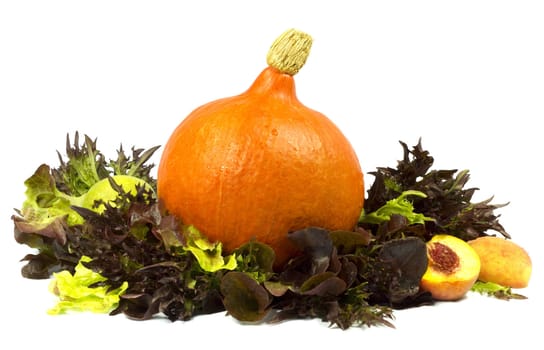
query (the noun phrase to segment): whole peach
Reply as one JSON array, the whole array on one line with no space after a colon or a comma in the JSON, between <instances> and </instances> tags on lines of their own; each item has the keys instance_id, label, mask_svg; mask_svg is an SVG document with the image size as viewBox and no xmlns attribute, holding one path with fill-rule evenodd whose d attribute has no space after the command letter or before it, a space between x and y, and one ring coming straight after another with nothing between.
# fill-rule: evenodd
<instances>
[{"instance_id":1,"label":"whole peach","mask_svg":"<svg viewBox=\"0 0 544 350\"><path fill-rule=\"evenodd\" d=\"M483 236L468 242L479 255L481 263L481 267L479 279L485 282L492 282L504 286L514 288L522 288L527 287L531 276L532 268L532 262L527 252L520 246L510 240L493 236Z\"/></svg>"}]
</instances>

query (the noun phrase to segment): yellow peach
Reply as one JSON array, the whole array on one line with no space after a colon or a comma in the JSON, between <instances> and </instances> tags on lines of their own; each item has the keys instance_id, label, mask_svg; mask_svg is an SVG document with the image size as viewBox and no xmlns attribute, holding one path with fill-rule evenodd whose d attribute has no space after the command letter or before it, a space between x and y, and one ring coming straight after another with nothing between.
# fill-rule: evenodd
<instances>
[{"instance_id":1,"label":"yellow peach","mask_svg":"<svg viewBox=\"0 0 544 350\"><path fill-rule=\"evenodd\" d=\"M522 288L527 287L531 276L532 268L532 262L527 252L519 245L507 239L491 236L483 236L468 242L479 255L481 262L481 267L479 279L485 282L492 282L506 287L517 288Z\"/></svg>"},{"instance_id":2,"label":"yellow peach","mask_svg":"<svg viewBox=\"0 0 544 350\"><path fill-rule=\"evenodd\" d=\"M457 300L463 297L470 289L478 278L480 270L480 260L478 255L474 249L464 241L454 236L444 234L436 235L427 243L428 266L426 271L422 278L420 285L422 289L431 293L434 299L441 300Z\"/></svg>"}]
</instances>

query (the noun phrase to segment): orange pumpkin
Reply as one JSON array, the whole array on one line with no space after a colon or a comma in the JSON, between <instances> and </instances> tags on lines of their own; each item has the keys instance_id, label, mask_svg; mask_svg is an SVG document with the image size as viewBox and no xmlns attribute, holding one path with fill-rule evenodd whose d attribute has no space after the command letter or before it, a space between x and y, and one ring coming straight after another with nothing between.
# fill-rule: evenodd
<instances>
[{"instance_id":1,"label":"orange pumpkin","mask_svg":"<svg viewBox=\"0 0 544 350\"><path fill-rule=\"evenodd\" d=\"M268 64L249 89L242 94L210 102L196 109L176 128L165 146L158 169L158 195L169 212L177 216L186 224L192 224L212 241L220 241L227 252L253 239L269 244L276 251L276 267L298 253L287 237L288 232L311 226L344 230L352 229L356 224L363 205L364 193L363 175L355 152L341 131L324 115L303 105L296 97L294 76L305 62L312 40L307 34L294 30L288 30L273 43L267 58Z\"/></svg>"}]
</instances>

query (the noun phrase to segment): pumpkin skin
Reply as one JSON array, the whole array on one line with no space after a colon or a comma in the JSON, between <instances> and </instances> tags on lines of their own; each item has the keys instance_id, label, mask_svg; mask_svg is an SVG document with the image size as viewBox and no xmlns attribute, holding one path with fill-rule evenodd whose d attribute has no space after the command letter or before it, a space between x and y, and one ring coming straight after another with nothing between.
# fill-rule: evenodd
<instances>
[{"instance_id":1,"label":"pumpkin skin","mask_svg":"<svg viewBox=\"0 0 544 350\"><path fill-rule=\"evenodd\" d=\"M298 252L287 236L288 232L316 225L331 230L350 230L355 227L363 205L364 195L363 175L355 152L341 131L324 115L303 105L296 96L293 76L267 66L247 91L239 95L210 102L194 110L174 131L165 146L158 169L158 196L168 211L179 218L185 224L192 224L212 241L220 241L228 253L253 239L270 245L276 252L275 266L283 264Z\"/></svg>"}]
</instances>

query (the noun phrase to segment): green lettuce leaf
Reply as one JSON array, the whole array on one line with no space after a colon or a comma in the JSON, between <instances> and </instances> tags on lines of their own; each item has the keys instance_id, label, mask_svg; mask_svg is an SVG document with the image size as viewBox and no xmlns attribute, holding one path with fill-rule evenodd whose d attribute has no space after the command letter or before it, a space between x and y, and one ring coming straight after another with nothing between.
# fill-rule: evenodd
<instances>
[{"instance_id":1,"label":"green lettuce leaf","mask_svg":"<svg viewBox=\"0 0 544 350\"><path fill-rule=\"evenodd\" d=\"M80 197L73 197L65 194L57 189L56 185L49 166L42 164L35 172L32 176L25 181L26 190L25 192L26 198L22 206L21 213L23 217L27 222L35 227L36 231L48 226L56 220L65 216L68 225L74 225L83 223L83 218L70 207L73 205L80 205L81 200Z\"/></svg>"},{"instance_id":2,"label":"green lettuce leaf","mask_svg":"<svg viewBox=\"0 0 544 350\"><path fill-rule=\"evenodd\" d=\"M75 272L73 275L68 271L63 271L53 274L53 279L49 286L50 291L58 296L60 300L55 307L51 308L48 313L54 315L66 313L68 311L91 311L97 313L107 313L117 307L120 297L128 287L128 283L126 281L118 288L109 291L109 286L92 286L107 279L103 276L87 268L82 264L85 262L90 262L91 258L83 255L75 268Z\"/></svg>"},{"instance_id":3,"label":"green lettuce leaf","mask_svg":"<svg viewBox=\"0 0 544 350\"><path fill-rule=\"evenodd\" d=\"M476 292L480 294L485 295L499 299L505 300L516 299L526 299L528 298L520 294L514 293L510 287L503 286L492 282L484 282L479 280L472 286L471 291Z\"/></svg>"},{"instance_id":4,"label":"green lettuce leaf","mask_svg":"<svg viewBox=\"0 0 544 350\"><path fill-rule=\"evenodd\" d=\"M137 177L140 182L154 191L156 187L156 181L152 179L149 174L152 165L145 164L159 147L154 147L146 151L133 148L132 157L125 155L122 146L118 153L118 159L107 164L101 152L96 149L96 140L92 140L85 135L83 144L79 145L79 134L76 132L73 146L68 135L66 142L66 153L69 159L65 159L59 154L61 165L57 168L51 168L45 164L40 165L33 175L25 181L26 191L26 198L20 210L16 211L21 215L16 218L20 231L26 234L34 233L50 237L54 236L49 232L58 232L59 221L65 221L68 226L83 224L84 220L72 207L83 207L91 209L96 199L106 201L113 199L109 197L105 198L96 198L96 194L106 193L105 189L110 182L101 181L115 175L126 175ZM29 240L26 235L20 239ZM18 240L20 244L28 242Z\"/></svg>"},{"instance_id":5,"label":"green lettuce leaf","mask_svg":"<svg viewBox=\"0 0 544 350\"><path fill-rule=\"evenodd\" d=\"M423 198L427 197L423 192L412 190L408 190L401 193L397 198L387 201L386 204L375 211L367 214L363 211L361 214L359 221L360 223L379 224L389 221L392 215L402 215L407 219L409 224L422 224L426 221L434 221L434 219L419 213L414 213L414 207L410 201L406 199L409 196L415 196Z\"/></svg>"},{"instance_id":6,"label":"green lettuce leaf","mask_svg":"<svg viewBox=\"0 0 544 350\"><path fill-rule=\"evenodd\" d=\"M211 243L193 226L191 225L184 228L184 232L186 239L186 243L185 250L191 252L196 259L203 270L209 272L215 272L222 269L230 270L234 270L237 265L235 253L226 257L222 257L222 244L219 242Z\"/></svg>"}]
</instances>

